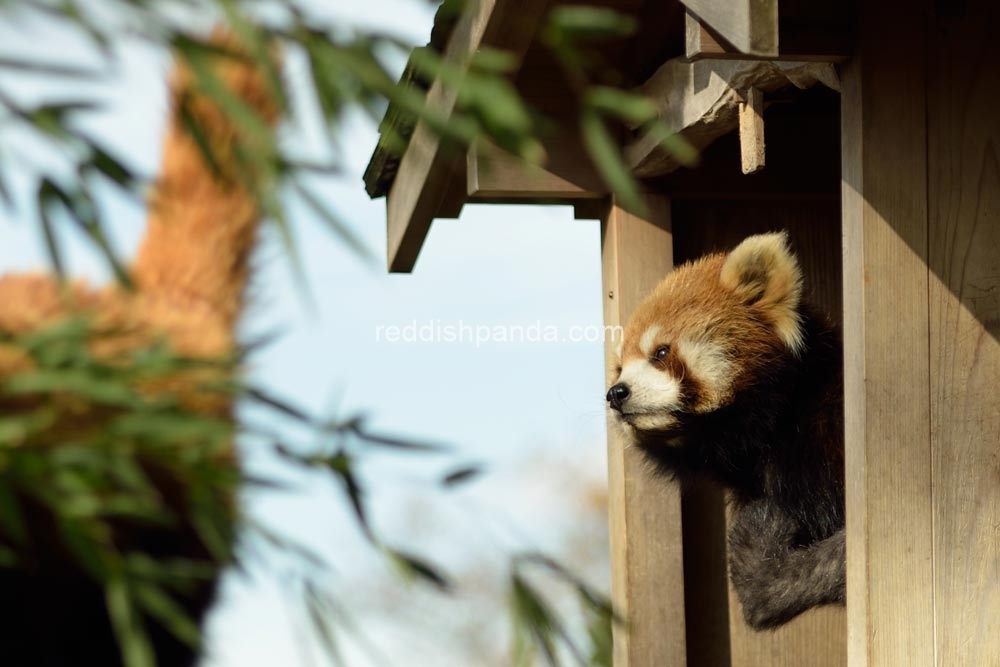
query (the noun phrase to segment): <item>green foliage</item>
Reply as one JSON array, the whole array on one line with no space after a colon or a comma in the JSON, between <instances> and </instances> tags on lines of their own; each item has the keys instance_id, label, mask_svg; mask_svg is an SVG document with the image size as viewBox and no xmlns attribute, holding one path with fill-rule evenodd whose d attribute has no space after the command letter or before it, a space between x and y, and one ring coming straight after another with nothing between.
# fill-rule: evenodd
<instances>
[{"instance_id":1,"label":"green foliage","mask_svg":"<svg viewBox=\"0 0 1000 667\"><path fill-rule=\"evenodd\" d=\"M128 667L155 665L148 635L148 623L157 622L182 641L196 646L200 634L183 601L195 586L208 584L229 560L235 525L234 502L239 476L228 455L234 428L228 418L204 413L185 404L180 396L161 390L151 393L148 388L184 375L208 373L213 393L222 390L233 370L232 362L187 359L173 355L165 346L153 346L112 358L101 358L90 352L94 344L114 338L119 332L96 329L82 317L22 337L0 337L2 352L19 352L26 368L3 379L0 390L0 566L7 571L69 571L92 580L104 593L107 612ZM141 536L166 530L186 537L192 546L183 553L150 552Z\"/></svg>"},{"instance_id":2,"label":"green foliage","mask_svg":"<svg viewBox=\"0 0 1000 667\"><path fill-rule=\"evenodd\" d=\"M146 391L180 375L211 378L208 394L248 402L308 428L321 444L309 450L273 441L269 444L291 466L324 474L343 494L365 536L405 579L446 593L455 589L450 576L428 558L395 548L370 525L366 482L358 472L358 462L371 447L422 455L448 453L440 446L372 433L360 418L332 422L316 418L258 388L244 386L240 372L241 354L232 359L198 360L175 356L166 345L152 345L111 361L91 353L93 341L114 335L80 319L22 337L0 336L0 347L20 350L31 363L29 369L0 381L0 569L16 571L59 552L70 566L99 585L127 667L155 665L148 628L157 623L182 641L196 646L200 631L182 602L185 595L247 556L232 546L237 533L244 545L264 543L303 564L299 596L314 633L334 663L342 664L342 636L347 625L342 604L319 583L324 561L297 542L240 515L234 500L240 487L284 488L273 480L247 478L228 458L235 436L250 430L225 416L199 409L167 390ZM359 255L365 250L338 214L307 185L310 176L341 173L342 167L336 141L347 112L360 109L377 122L389 103L460 147L485 137L530 161L542 161L543 117L525 104L507 77L517 63L510 54L483 48L470 63L450 64L432 49L417 49L411 61L420 78L440 80L456 99L456 113L447 118L425 105L424 90L399 83L386 63L409 52L410 46L389 35L323 24L293 3L222 0L3 0L0 12L39 13L81 32L105 55L106 67L86 68L1 57L0 70L92 83L111 75L119 36L127 29L153 44L169 47L194 73L197 89L224 110L239 130L234 149L238 178L248 186L280 231L290 254L296 253L287 207L297 198ZM106 214L94 193L99 184L140 199L151 181L79 128L77 118L98 108L91 98L28 105L12 98L0 83L0 120L20 126L72 165L71 176L41 173L34 188L38 219L55 272L65 278L65 263L56 226L68 222L84 232L102 253L121 285L130 286L127 269L108 241ZM601 84L590 45L632 33L635 21L603 8L559 6L551 13L542 36L576 87L581 138L608 184L624 204L642 210L641 190L622 159L620 145L627 128L640 128L687 162L695 158L692 150L666 130L651 102L638 94ZM576 665L610 665L610 628L618 620L603 597L555 563L535 554L515 558L509 580L516 663L531 665L537 656L557 665L568 655ZM291 92L271 56L274 48L305 57L309 85L328 134L327 158L316 163L290 151L260 117L223 86L207 63L210 57L249 58L265 72L277 99L286 105ZM588 627L588 647L584 650L534 581L540 574L572 586ZM148 528L189 532L200 554L160 557L130 535ZM191 15L218 17L247 46L247 54L227 52L191 26ZM181 123L217 172L220 162L184 99L179 108ZM482 475L481 466L457 463L439 482L448 489ZM20 167L9 153L0 151L0 202L13 203L5 176ZM157 480L163 472L180 482L180 498L167 497ZM28 520L30 506L52 518L46 533ZM385 141L401 153L409 137L386 132ZM461 2L447 2L457 14Z\"/></svg>"},{"instance_id":3,"label":"green foliage","mask_svg":"<svg viewBox=\"0 0 1000 667\"><path fill-rule=\"evenodd\" d=\"M584 667L612 667L611 638L613 624L621 622L606 598L554 560L537 553L520 554L513 560L510 579L510 593L513 628L513 655L515 665L527 667L535 663L535 657L540 655L549 666L563 665L562 654L568 653L573 662ZM537 587L531 583L530 575L539 572L570 586L586 619L589 650L585 652L572 637L564 623Z\"/></svg>"},{"instance_id":4,"label":"green foliage","mask_svg":"<svg viewBox=\"0 0 1000 667\"><path fill-rule=\"evenodd\" d=\"M77 29L107 56L108 70L94 70L8 58L0 59L0 69L94 83L109 75L119 34L127 26L152 43L167 46L196 73L197 88L227 112L239 128L235 149L240 175L277 226L291 256L296 257L287 215L289 202L302 201L349 246L360 252L362 247L331 207L306 187L308 175L338 173L342 167L336 138L347 110L362 109L377 123L387 103L414 120L398 127L383 126L383 147L401 154L410 136L400 136L419 119L449 141L466 147L483 137L535 163L545 159L540 139L545 119L523 102L507 76L518 62L509 54L486 47L467 63L448 63L431 47L413 50L410 63L420 81L438 80L456 96L456 112L447 118L425 103L425 90L409 81L398 82L385 63L406 56L411 47L390 35L323 24L293 2L238 2L234 0L103 0L94 4L48 0L7 0L0 12L37 12ZM642 211L640 188L626 166L619 147L624 125L654 138L687 165L697 158L691 147L666 129L649 100L636 93L601 85L594 44L632 34L635 20L604 7L561 5L552 9L541 35L575 86L580 114L581 139L610 188L626 205ZM76 117L96 110L95 100L81 99L24 107L0 88L0 113L23 125L73 164L77 179L73 184L42 174L36 187L39 217L55 270L62 276L63 266L50 210L57 206L100 248L123 285L128 283L127 273L107 241L105 213L95 202L91 189L100 179L131 195L141 194L150 182L77 127ZM319 163L301 158L276 140L274 130L221 84L207 63L214 56L250 59L265 72L276 97L283 105L292 96L271 55L274 50L303 54L309 66L309 85L328 132L328 159ZM214 16L247 46L247 53L229 53L176 17ZM186 130L201 148L209 164L218 164L207 141L182 100L180 114ZM3 173L12 166L9 159L0 161L0 198L10 200ZM106 17L118 13L121 22L108 24ZM450 10L457 14L463 3L458 2Z\"/></svg>"},{"instance_id":5,"label":"green foliage","mask_svg":"<svg viewBox=\"0 0 1000 667\"><path fill-rule=\"evenodd\" d=\"M602 84L599 73L603 64L592 45L605 40L628 36L637 29L635 21L608 8L567 5L553 8L541 37L561 64L568 80L573 84L578 98L579 120L583 141L596 167L611 191L616 195L624 206L640 213L647 211L640 186L626 164L621 151L621 138L628 135L632 128L638 128L639 132L656 138L662 148L674 154L683 165L695 164L697 153L683 138L672 134L660 118L653 102L641 94Z\"/></svg>"}]
</instances>

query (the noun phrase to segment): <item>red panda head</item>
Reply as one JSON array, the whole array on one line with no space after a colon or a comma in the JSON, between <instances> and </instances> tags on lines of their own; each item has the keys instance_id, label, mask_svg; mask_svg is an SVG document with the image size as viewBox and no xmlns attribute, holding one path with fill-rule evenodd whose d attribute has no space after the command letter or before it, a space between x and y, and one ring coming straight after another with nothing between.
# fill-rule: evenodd
<instances>
[{"instance_id":1,"label":"red panda head","mask_svg":"<svg viewBox=\"0 0 1000 667\"><path fill-rule=\"evenodd\" d=\"M803 344L799 310L802 271L789 249L785 232L750 236L728 254L711 255L681 266L667 276L637 308L624 331L617 377L607 396L610 405L624 423L639 431L658 432L680 435L686 418L712 412L732 404L742 391L769 374L769 369L799 355Z\"/></svg>"}]
</instances>

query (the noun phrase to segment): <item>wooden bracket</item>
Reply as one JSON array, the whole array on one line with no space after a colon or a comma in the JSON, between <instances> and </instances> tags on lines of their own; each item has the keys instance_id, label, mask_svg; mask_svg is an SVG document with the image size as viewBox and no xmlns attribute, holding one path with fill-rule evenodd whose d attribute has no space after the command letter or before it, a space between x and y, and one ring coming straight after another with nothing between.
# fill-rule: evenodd
<instances>
[{"instance_id":1,"label":"wooden bracket","mask_svg":"<svg viewBox=\"0 0 1000 667\"><path fill-rule=\"evenodd\" d=\"M638 89L656 105L660 117L671 132L679 134L695 148L701 150L718 138L740 127L739 111L747 90L755 89L761 93L770 93L790 85L802 89L821 83L833 89L839 89L839 81L833 64L816 62L755 61L739 60L720 61L702 60L690 62L678 57L667 62ZM660 176L674 171L681 165L672 154L661 149L658 138L639 134L624 149L627 165L640 178Z\"/></svg>"}]
</instances>

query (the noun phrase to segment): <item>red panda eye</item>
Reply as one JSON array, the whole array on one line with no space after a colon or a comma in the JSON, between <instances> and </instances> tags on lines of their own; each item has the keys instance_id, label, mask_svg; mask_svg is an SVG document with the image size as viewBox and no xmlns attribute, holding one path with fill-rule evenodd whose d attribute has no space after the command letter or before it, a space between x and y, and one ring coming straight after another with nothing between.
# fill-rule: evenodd
<instances>
[{"instance_id":1,"label":"red panda eye","mask_svg":"<svg viewBox=\"0 0 1000 667\"><path fill-rule=\"evenodd\" d=\"M657 361L661 361L669 355L670 351L670 345L665 345L657 348L654 354L653 359Z\"/></svg>"}]
</instances>

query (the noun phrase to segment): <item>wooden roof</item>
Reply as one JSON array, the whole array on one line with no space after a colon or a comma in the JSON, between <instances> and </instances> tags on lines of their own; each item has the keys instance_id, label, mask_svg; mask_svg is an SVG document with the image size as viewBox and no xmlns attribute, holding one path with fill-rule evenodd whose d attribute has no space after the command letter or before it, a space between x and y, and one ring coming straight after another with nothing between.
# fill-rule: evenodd
<instances>
[{"instance_id":1,"label":"wooden roof","mask_svg":"<svg viewBox=\"0 0 1000 667\"><path fill-rule=\"evenodd\" d=\"M463 66L480 47L489 46L510 52L521 62L511 79L525 102L554 121L555 130L540 138L548 154L545 167L531 166L484 143L460 154L440 141L429 127L390 107L382 127L410 139L404 155L393 155L381 140L364 177L370 196L387 196L389 270L409 272L434 217L457 217L465 202L517 202L573 204L580 215L593 216L594 205L608 194L580 141L577 126L578 96L548 47L535 39L548 11L561 0L469 0L459 18L439 13L429 47L443 53L446 62ZM634 36L600 43L601 83L641 89L656 101L670 130L684 135L699 149L738 127L737 111L750 87L768 93L789 86L804 88L819 82L836 88L836 73L831 64L847 51L838 30L817 30L817 25L841 24L841 9L828 0L784 0L779 17L776 0L603 0L600 4L635 18L638 28ZM663 176L679 166L665 153L640 137L625 133L622 147L630 168L640 178ZM456 95L439 81L419 81L411 69L403 76L427 91L427 104L446 117L455 109ZM715 18L711 26L692 12L693 6ZM796 47L795 55L779 50L779 39ZM827 35L822 39L807 39L810 34Z\"/></svg>"}]
</instances>

